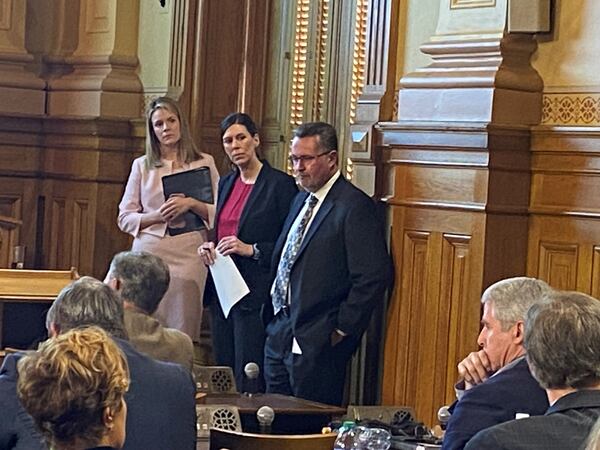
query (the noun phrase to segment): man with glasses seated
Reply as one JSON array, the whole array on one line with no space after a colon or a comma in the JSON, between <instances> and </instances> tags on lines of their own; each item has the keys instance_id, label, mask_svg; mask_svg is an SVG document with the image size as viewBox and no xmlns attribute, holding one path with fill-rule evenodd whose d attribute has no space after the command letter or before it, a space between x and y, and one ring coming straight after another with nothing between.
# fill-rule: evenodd
<instances>
[{"instance_id":1,"label":"man with glasses seated","mask_svg":"<svg viewBox=\"0 0 600 450\"><path fill-rule=\"evenodd\" d=\"M274 250L272 268L275 279L271 290L272 304L266 304L263 310L263 320L267 326L267 338L265 348L265 375L268 392L285 394L336 405L341 404L347 364L369 322L374 306L382 300L391 278L391 265L385 242L383 224L377 214L374 201L342 177L338 167L338 145L336 131L331 125L319 122L302 124L295 132L290 151L290 160L296 180L304 190L296 196Z\"/></svg>"}]
</instances>

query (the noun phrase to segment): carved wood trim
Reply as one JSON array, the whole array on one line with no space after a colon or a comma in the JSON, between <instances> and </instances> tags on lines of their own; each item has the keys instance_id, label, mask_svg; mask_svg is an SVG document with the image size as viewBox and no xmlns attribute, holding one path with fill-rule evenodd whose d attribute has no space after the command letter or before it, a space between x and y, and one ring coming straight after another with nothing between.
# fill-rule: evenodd
<instances>
[{"instance_id":1,"label":"carved wood trim","mask_svg":"<svg viewBox=\"0 0 600 450\"><path fill-rule=\"evenodd\" d=\"M577 272L579 244L570 244L540 241L539 246L539 277L547 281L552 287L562 290L577 290Z\"/></svg>"}]
</instances>

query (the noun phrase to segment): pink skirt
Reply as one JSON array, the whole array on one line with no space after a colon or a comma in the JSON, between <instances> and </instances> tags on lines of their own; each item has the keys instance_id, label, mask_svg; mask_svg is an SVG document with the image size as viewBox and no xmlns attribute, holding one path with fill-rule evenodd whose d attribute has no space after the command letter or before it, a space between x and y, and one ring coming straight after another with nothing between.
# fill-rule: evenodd
<instances>
[{"instance_id":1,"label":"pink skirt","mask_svg":"<svg viewBox=\"0 0 600 450\"><path fill-rule=\"evenodd\" d=\"M202 262L197 252L197 248L206 240L206 231L196 231L174 236L166 235L162 238L142 232L133 242L132 251L145 251L160 257L166 262L170 270L170 285L157 310L154 315L164 326L177 329L189 335L195 343L199 341L203 306L203 295L207 274L207 268Z\"/></svg>"}]
</instances>

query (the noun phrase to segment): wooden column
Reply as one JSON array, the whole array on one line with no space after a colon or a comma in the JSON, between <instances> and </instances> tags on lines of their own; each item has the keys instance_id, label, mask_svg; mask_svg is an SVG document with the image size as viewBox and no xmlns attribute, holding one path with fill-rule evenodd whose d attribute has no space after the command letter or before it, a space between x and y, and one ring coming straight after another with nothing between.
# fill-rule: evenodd
<instances>
[{"instance_id":1,"label":"wooden column","mask_svg":"<svg viewBox=\"0 0 600 450\"><path fill-rule=\"evenodd\" d=\"M453 401L457 362L475 349L480 317L480 295L487 286L502 278L526 274L530 171L530 126L540 121L542 81L529 62L536 46L531 34L510 34L509 26L510 7L505 0L489 1L443 0L436 34L420 49L432 57L433 63L402 78L399 96L398 122L382 122L378 125L377 142L383 165L377 176L390 205L391 243L395 265L396 281L389 312L386 340L383 391L383 403L414 406L419 418L432 426L438 408Z\"/></svg>"}]
</instances>

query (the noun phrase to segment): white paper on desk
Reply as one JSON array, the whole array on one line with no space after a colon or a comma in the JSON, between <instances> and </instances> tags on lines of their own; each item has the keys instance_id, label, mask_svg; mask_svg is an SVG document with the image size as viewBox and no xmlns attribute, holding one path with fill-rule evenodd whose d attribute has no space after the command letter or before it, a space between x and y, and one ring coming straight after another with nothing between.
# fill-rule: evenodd
<instances>
[{"instance_id":1,"label":"white paper on desk","mask_svg":"<svg viewBox=\"0 0 600 450\"><path fill-rule=\"evenodd\" d=\"M216 252L216 258L214 264L209 266L215 287L225 318L227 318L232 307L250 292L246 283L232 259L231 256L223 256L218 252Z\"/></svg>"}]
</instances>

